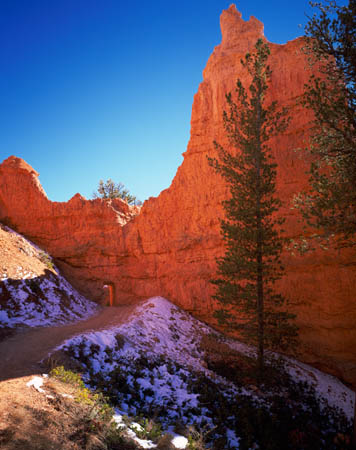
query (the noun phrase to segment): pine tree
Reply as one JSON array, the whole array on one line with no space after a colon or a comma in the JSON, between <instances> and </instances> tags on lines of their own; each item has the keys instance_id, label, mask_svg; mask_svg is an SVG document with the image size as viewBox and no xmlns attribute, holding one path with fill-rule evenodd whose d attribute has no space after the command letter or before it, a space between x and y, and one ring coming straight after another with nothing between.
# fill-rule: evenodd
<instances>
[{"instance_id":1,"label":"pine tree","mask_svg":"<svg viewBox=\"0 0 356 450\"><path fill-rule=\"evenodd\" d=\"M97 191L93 193L93 198L111 199L120 198L125 201L129 204L140 205L143 203L130 193L121 182L115 183L112 179L108 179L104 184L104 180L100 180L98 186Z\"/></svg>"},{"instance_id":2,"label":"pine tree","mask_svg":"<svg viewBox=\"0 0 356 450\"><path fill-rule=\"evenodd\" d=\"M310 65L317 65L321 76L311 76L303 97L303 105L312 110L315 118L313 125L310 146L306 150L314 157L309 171L310 179L310 190L295 197L295 206L299 208L307 222L316 229L322 238L334 237L333 242L339 247L356 245L356 0L349 0L348 6L338 6L334 0L325 0L319 3L310 2L312 6L317 8L317 12L310 18L306 28L306 37L307 43L305 50L309 57Z\"/></svg>"},{"instance_id":3,"label":"pine tree","mask_svg":"<svg viewBox=\"0 0 356 450\"><path fill-rule=\"evenodd\" d=\"M317 3L309 2L317 10L309 20L305 28L307 43L305 50L309 54L311 66L317 64L322 76L311 76L303 97L302 104L312 110L315 117L310 146L307 150L314 158L309 171L310 188L308 192L303 192L295 197L295 205L301 212L307 223L317 229L321 242L333 237L332 244L338 248L356 246L356 240L356 0L349 0L348 5L340 6L333 0L326 0ZM353 447L356 448L356 401L354 407L353 438Z\"/></svg>"},{"instance_id":4,"label":"pine tree","mask_svg":"<svg viewBox=\"0 0 356 450\"><path fill-rule=\"evenodd\" d=\"M215 313L221 324L235 330L239 330L248 342L257 346L257 362L258 372L261 380L265 364L265 349L274 349L285 350L295 344L297 331L291 320L295 317L285 310L286 301L284 297L275 291L275 282L282 277L283 271L280 258L284 243L280 230L284 220L275 215L282 203L275 194L276 165L272 157L268 142L270 138L286 130L289 121L287 109L278 110L276 101L266 107L265 102L271 74L267 61L270 52L268 45L259 39L256 44L254 53L246 55L241 63L248 72L252 79L248 92L238 79L236 88L237 102L229 92L226 96L228 111L223 113L224 126L231 146L234 150L229 151L214 141L219 158L208 158L210 164L224 177L230 188L231 197L222 203L227 218L221 221L221 232L226 245L225 255L217 260L218 278L211 282L216 285L216 293L214 297L220 303L220 309ZM236 320L237 314L244 319Z\"/></svg>"}]
</instances>

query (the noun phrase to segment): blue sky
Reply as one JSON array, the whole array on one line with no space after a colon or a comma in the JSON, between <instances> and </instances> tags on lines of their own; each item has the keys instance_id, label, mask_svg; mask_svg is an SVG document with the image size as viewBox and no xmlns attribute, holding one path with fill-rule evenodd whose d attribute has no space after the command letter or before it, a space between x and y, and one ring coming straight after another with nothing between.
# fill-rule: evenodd
<instances>
[{"instance_id":1,"label":"blue sky","mask_svg":"<svg viewBox=\"0 0 356 450\"><path fill-rule=\"evenodd\" d=\"M100 180L110 178L124 183L131 192L143 201L169 186L180 164L189 139L191 109L194 96L202 79L202 72L213 49L221 40L219 21L221 11L230 5L232 1L194 0L167 1L143 0L130 1L110 0L0 0L0 161L13 154L24 159L40 173L40 180L50 199L56 201L68 201L77 191L89 198ZM306 21L305 13L310 13L307 0L285 1L240 0L235 3L246 21L251 14L265 23L265 37L272 42L283 43L303 34L302 27Z\"/></svg>"}]
</instances>

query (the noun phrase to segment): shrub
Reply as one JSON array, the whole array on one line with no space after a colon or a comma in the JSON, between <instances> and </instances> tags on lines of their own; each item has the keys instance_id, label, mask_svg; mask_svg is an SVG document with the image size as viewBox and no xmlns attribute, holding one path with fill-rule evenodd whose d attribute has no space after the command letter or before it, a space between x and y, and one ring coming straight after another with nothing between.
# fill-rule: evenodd
<instances>
[{"instance_id":1,"label":"shrub","mask_svg":"<svg viewBox=\"0 0 356 450\"><path fill-rule=\"evenodd\" d=\"M112 179L108 179L105 183L100 179L97 190L93 194L93 198L95 199L99 198L104 199L112 199L119 198L125 201L131 205L141 205L142 203L141 201L131 194L130 194L129 190L125 188L124 184L120 182L116 184Z\"/></svg>"},{"instance_id":2,"label":"shrub","mask_svg":"<svg viewBox=\"0 0 356 450\"><path fill-rule=\"evenodd\" d=\"M162 435L162 427L160 423L156 422L153 420L145 418L142 418L138 420L138 422L142 428L140 431L136 429L134 430L136 434L139 438L144 439L152 440L153 442L157 442L157 441Z\"/></svg>"},{"instance_id":3,"label":"shrub","mask_svg":"<svg viewBox=\"0 0 356 450\"><path fill-rule=\"evenodd\" d=\"M47 253L43 251L39 251L38 256L39 260L46 265L48 269L53 270L54 270L54 265L51 258L48 253Z\"/></svg>"}]
</instances>

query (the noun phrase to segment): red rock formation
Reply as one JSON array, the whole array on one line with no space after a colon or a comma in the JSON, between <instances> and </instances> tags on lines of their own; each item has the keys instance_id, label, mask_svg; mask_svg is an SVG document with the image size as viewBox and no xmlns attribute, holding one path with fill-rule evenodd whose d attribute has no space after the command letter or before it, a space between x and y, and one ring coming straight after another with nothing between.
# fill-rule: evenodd
<instances>
[{"instance_id":1,"label":"red rock formation","mask_svg":"<svg viewBox=\"0 0 356 450\"><path fill-rule=\"evenodd\" d=\"M223 253L219 222L222 215L221 202L228 192L222 180L207 163L206 155L214 156L213 139L226 144L222 122L222 112L225 106L225 93L233 89L238 76L244 82L249 80L239 62L246 52L252 50L257 39L263 36L263 24L253 17L246 23L233 5L221 14L222 43L215 48L203 73L203 80L194 99L191 122L191 136L184 159L169 189L164 190L160 195L145 202L140 212L121 201L86 200L78 194L66 203L49 202L39 183L36 172L23 161L13 157L6 160L0 167L0 220L6 219L22 233L45 248L55 258L67 278L86 295L100 302L107 298L102 284L112 283L115 289L115 303L126 303L154 295L164 296L203 319L211 322L215 304L211 301L212 288L209 283L215 271L215 258ZM302 257L294 257L286 251L284 258L287 273L280 285L281 290L291 301L292 309L297 312L301 338L301 353L304 360L331 372L356 385L356 308L354 297L356 274L355 254L350 251L336 252L319 252ZM294 105L309 77L305 57L301 49L304 40L297 39L284 45L270 44L271 50L270 65L273 72L270 97L292 108L293 120L287 133L274 139L271 145L278 164L277 192L284 203L282 214L287 218L286 229L290 237L299 235L301 229L296 213L290 207L292 195L306 185L306 164L293 149L302 146L309 133L310 114Z\"/></svg>"},{"instance_id":2,"label":"red rock formation","mask_svg":"<svg viewBox=\"0 0 356 450\"><path fill-rule=\"evenodd\" d=\"M139 208L130 206L125 202L119 199L105 201L100 199L87 201L79 193L66 203L52 202L48 199L39 182L37 172L21 159L14 157L10 157L0 165L0 220L13 226L20 232L28 237L54 255L58 263L78 288L96 300L106 299L107 295L103 290L104 281L112 276L111 268L118 266L117 249L123 247L123 226L139 212Z\"/></svg>"}]
</instances>

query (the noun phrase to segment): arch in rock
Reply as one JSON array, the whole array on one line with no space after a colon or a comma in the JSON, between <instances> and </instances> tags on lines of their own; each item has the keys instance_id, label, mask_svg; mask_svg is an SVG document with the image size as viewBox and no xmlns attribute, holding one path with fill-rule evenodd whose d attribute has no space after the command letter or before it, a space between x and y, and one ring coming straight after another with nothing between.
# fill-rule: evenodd
<instances>
[{"instance_id":1,"label":"arch in rock","mask_svg":"<svg viewBox=\"0 0 356 450\"><path fill-rule=\"evenodd\" d=\"M114 306L114 284L110 282L108 282L103 285L104 290L105 289L108 289L109 297L109 305L110 307Z\"/></svg>"}]
</instances>

